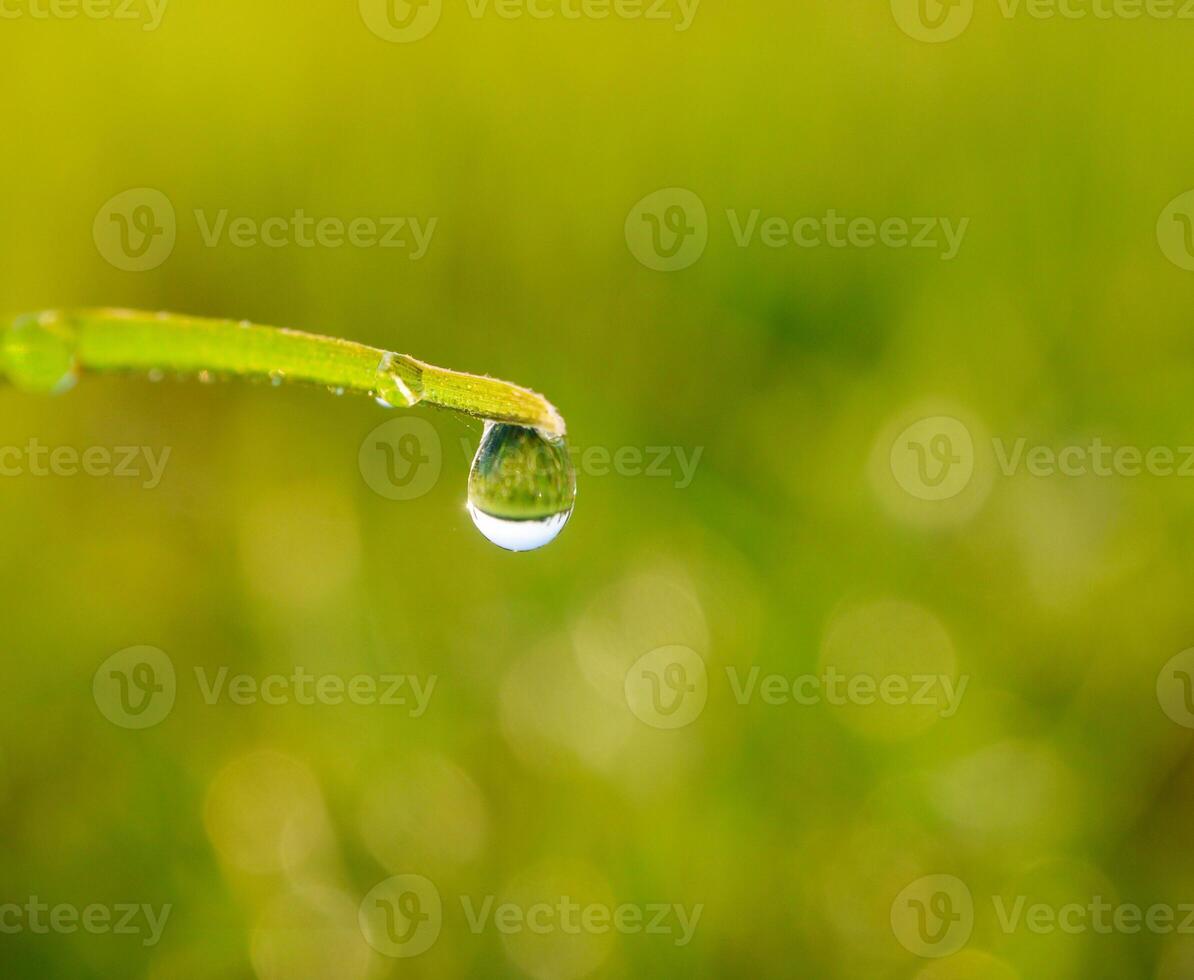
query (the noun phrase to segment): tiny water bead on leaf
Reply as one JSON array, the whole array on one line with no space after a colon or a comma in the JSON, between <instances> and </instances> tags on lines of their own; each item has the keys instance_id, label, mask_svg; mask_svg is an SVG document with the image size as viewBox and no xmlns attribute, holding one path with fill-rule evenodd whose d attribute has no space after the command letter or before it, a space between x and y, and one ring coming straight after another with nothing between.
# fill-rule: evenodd
<instances>
[{"instance_id":1,"label":"tiny water bead on leaf","mask_svg":"<svg viewBox=\"0 0 1194 980\"><path fill-rule=\"evenodd\" d=\"M398 406L411 407L423 399L423 391L401 356L386 351L380 360L377 371L377 384L372 394L377 404L385 408L392 408Z\"/></svg>"},{"instance_id":2,"label":"tiny water bead on leaf","mask_svg":"<svg viewBox=\"0 0 1194 980\"><path fill-rule=\"evenodd\" d=\"M2 334L0 346L0 367L7 378L18 388L35 393L59 393L72 388L78 376L77 337L69 322L55 312L18 316Z\"/></svg>"},{"instance_id":3,"label":"tiny water bead on leaf","mask_svg":"<svg viewBox=\"0 0 1194 980\"><path fill-rule=\"evenodd\" d=\"M563 439L546 436L534 428L489 422L471 467L468 483L468 509L475 525L489 541L507 550L518 552L538 549L553 541L563 529L572 512L576 494L575 471Z\"/></svg>"}]
</instances>

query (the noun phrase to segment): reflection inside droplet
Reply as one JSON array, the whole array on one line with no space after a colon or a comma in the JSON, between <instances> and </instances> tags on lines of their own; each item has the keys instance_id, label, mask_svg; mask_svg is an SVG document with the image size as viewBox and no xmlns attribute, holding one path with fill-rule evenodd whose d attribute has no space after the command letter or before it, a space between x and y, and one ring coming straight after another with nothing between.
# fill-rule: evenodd
<instances>
[{"instance_id":1,"label":"reflection inside droplet","mask_svg":"<svg viewBox=\"0 0 1194 980\"><path fill-rule=\"evenodd\" d=\"M568 521L574 505L576 490L575 471L563 440L548 438L535 429L514 425L489 422L471 468L468 484L468 510L477 528L491 542L507 550L519 552L538 549L554 540Z\"/></svg>"},{"instance_id":2,"label":"reflection inside droplet","mask_svg":"<svg viewBox=\"0 0 1194 980\"><path fill-rule=\"evenodd\" d=\"M569 518L570 511L541 520L516 520L497 518L482 511L470 502L468 508L475 525L488 540L507 550L517 552L535 550L544 546L556 538Z\"/></svg>"}]
</instances>

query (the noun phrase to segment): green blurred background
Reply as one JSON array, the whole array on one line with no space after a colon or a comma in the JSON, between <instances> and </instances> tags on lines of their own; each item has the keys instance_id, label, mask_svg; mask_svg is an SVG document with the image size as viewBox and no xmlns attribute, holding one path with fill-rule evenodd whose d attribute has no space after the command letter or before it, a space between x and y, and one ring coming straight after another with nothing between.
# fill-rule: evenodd
<instances>
[{"instance_id":1,"label":"green blurred background","mask_svg":"<svg viewBox=\"0 0 1194 980\"><path fill-rule=\"evenodd\" d=\"M426 37L395 42L378 35L378 5L170 0L160 20L34 15L33 0L8 0L0 26L6 93L0 104L0 281L7 310L110 305L256 320L343 336L543 390L565 414L580 466L578 507L558 542L531 555L500 552L477 533L462 505L480 423L427 409L441 475L416 499L390 500L369 486L361 443L392 415L366 400L299 388L88 376L61 398L0 390L0 446L169 448L163 479L20 474L0 479L0 606L6 642L0 734L0 903L172 906L160 939L53 929L45 935L0 915L0 973L6 977L281 978L469 977L1158 978L1194 977L1191 929L1006 929L996 911L1016 903L1194 904L1190 705L1174 695L1171 659L1194 644L1191 481L1180 476L1002 473L991 445L1173 447L1194 444L1194 277L1157 235L1170 203L1194 186L1188 19L1006 16L996 0L979 0L959 36L933 44L902 30L889 2L701 3L688 24L645 17L510 17L447 0ZM969 219L960 250L739 245L727 214ZM311 217L437 219L428 250L207 244L196 215L288 219L300 209ZM297 666L314 675L435 678L426 712L378 704L208 703L198 677L292 675ZM672 933L469 928L467 902L701 906L690 942ZM906 704L777 701L735 686L754 676L944 676L967 683L955 713ZM421 954L396 959L370 947L357 908L379 881L413 873L431 882L443 902L439 938ZM966 489L939 501L909 493L889 455L917 419L956 418L975 441ZM137 187L160 191L176 213L174 248L151 269L118 269L92 232L108 201ZM637 202L666 187L690 190L707 210L707 247L686 269L650 269L626 224ZM92 679L110 656L143 644L162 651L175 673L169 713L144 730L113 723ZM974 914L929 898L966 932L963 943L918 947L899 897L929 874L965 883ZM671 678L674 647L692 704L676 729L629 693L643 656ZM672 447L661 475L592 463L625 448Z\"/></svg>"}]
</instances>

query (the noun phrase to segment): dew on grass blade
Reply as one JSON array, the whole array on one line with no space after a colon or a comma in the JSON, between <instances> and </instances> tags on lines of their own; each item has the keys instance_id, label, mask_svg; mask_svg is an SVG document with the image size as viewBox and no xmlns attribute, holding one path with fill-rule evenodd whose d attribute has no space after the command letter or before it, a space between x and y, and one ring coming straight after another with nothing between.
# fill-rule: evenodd
<instances>
[{"instance_id":1,"label":"dew on grass blade","mask_svg":"<svg viewBox=\"0 0 1194 980\"><path fill-rule=\"evenodd\" d=\"M377 367L377 383L372 393L376 403L385 408L400 406L409 407L418 403L422 398L422 392L413 390L410 384L404 379L399 361L401 356L386 352Z\"/></svg>"},{"instance_id":2,"label":"dew on grass blade","mask_svg":"<svg viewBox=\"0 0 1194 980\"><path fill-rule=\"evenodd\" d=\"M60 393L70 389L77 379L76 334L71 324L57 313L48 312L19 316L2 334L0 349L0 368L13 385L24 390L39 393Z\"/></svg>"},{"instance_id":3,"label":"dew on grass blade","mask_svg":"<svg viewBox=\"0 0 1194 980\"><path fill-rule=\"evenodd\" d=\"M471 468L468 483L468 509L475 525L488 540L504 549L517 552L534 550L554 541L572 514L576 492L575 471L563 440L547 438L535 429L510 424L487 422L485 431Z\"/></svg>"}]
</instances>

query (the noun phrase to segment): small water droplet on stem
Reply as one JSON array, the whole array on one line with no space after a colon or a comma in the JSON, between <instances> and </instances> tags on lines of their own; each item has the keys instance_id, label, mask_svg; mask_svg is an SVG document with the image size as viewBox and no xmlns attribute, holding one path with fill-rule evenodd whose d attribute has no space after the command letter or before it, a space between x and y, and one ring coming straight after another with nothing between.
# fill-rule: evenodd
<instances>
[{"instance_id":1,"label":"small water droplet on stem","mask_svg":"<svg viewBox=\"0 0 1194 980\"><path fill-rule=\"evenodd\" d=\"M0 374L6 375L15 386L27 391L46 393L62 393L75 385L79 370L76 355L76 336L72 323L53 312L18 317L0 336Z\"/></svg>"}]
</instances>

